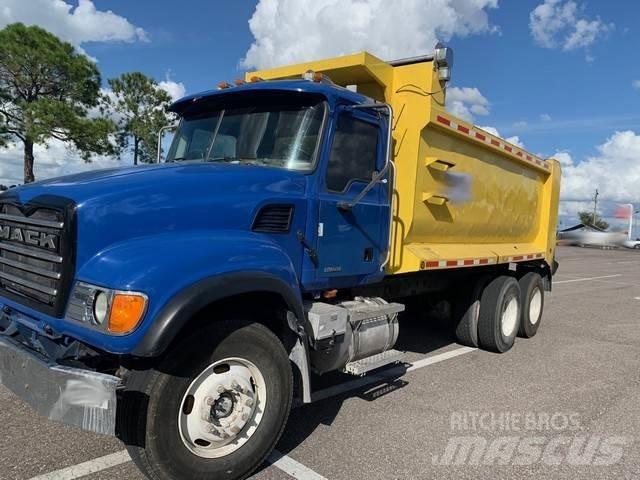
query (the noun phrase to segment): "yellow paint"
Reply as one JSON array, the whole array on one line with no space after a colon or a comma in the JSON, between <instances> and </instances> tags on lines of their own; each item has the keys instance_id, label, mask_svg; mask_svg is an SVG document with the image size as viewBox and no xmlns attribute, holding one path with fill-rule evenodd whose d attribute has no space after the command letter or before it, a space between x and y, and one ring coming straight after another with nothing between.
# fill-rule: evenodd
<instances>
[{"instance_id":1,"label":"yellow paint","mask_svg":"<svg viewBox=\"0 0 640 480\"><path fill-rule=\"evenodd\" d=\"M505 264L509 257L545 252L545 259L550 264L554 254L560 183L560 164L554 160L541 161L538 157L487 133L444 111L446 90L440 81L432 62L394 67L365 52L353 55L248 73L247 81L254 75L266 79L298 78L308 70L325 73L338 85L357 85L358 91L375 99L389 103L394 109L394 160L397 172L394 194L394 218L390 261L386 273L405 273L419 270L421 262L471 258L489 258ZM440 115L461 126L462 131L438 121ZM478 139L474 132L479 132L486 140Z\"/></svg>"}]
</instances>

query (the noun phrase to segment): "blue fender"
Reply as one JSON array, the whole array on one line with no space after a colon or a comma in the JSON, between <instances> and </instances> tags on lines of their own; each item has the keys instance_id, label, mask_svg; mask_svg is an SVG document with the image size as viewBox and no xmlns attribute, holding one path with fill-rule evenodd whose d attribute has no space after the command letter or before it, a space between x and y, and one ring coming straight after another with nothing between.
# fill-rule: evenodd
<instances>
[{"instance_id":1,"label":"blue fender","mask_svg":"<svg viewBox=\"0 0 640 480\"><path fill-rule=\"evenodd\" d=\"M249 232L219 231L187 231L166 233L132 239L113 245L94 256L79 269L76 279L110 288L143 292L149 297L148 309L140 325L131 333L121 336L114 336L95 330L74 331L74 336L112 353L152 356L160 354L169 344L181 326L198 310L213 301L233 295L255 291L267 291L280 294L300 322L305 322L297 275L291 259L278 244L264 235Z\"/></svg>"}]
</instances>

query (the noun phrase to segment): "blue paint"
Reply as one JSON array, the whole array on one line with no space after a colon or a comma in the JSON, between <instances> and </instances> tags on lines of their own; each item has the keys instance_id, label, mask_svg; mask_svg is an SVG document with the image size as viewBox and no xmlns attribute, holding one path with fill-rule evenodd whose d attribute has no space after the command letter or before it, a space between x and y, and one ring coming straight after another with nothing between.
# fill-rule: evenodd
<instances>
[{"instance_id":1,"label":"blue paint","mask_svg":"<svg viewBox=\"0 0 640 480\"><path fill-rule=\"evenodd\" d=\"M302 81L259 82L228 90L206 92L180 100L173 106L179 112L195 101L234 93L251 95L252 91L305 92L318 94L326 98L329 116L323 133L319 159L313 171L304 173L269 167L199 162L177 163L94 171L31 184L10 191L23 203L44 194L71 198L77 205L77 246L75 279L110 288L143 292L149 296L149 307L141 325L129 335L113 336L71 321L51 317L4 298L0 302L53 327L56 332L73 337L108 352L125 353L132 351L166 303L179 292L202 279L231 272L260 271L277 276L301 296L317 290L355 286L380 280L382 275L380 267L387 241L388 202L387 185L379 184L350 212L341 212L336 207L337 201L353 199L364 187L365 182L354 182L343 195L326 191L324 178L335 116L340 106L369 101L366 97L342 88ZM268 204L294 204L294 214L289 233L257 233L251 231L251 224L260 208ZM296 237L298 230L319 251L320 268L316 268ZM363 249L373 247L373 258L366 263L363 259ZM378 143L378 156L381 169L385 145ZM324 268L336 264L342 266L339 272L325 272ZM324 235L318 239L318 222L324 223ZM385 129L384 121L379 121L380 132Z\"/></svg>"}]
</instances>

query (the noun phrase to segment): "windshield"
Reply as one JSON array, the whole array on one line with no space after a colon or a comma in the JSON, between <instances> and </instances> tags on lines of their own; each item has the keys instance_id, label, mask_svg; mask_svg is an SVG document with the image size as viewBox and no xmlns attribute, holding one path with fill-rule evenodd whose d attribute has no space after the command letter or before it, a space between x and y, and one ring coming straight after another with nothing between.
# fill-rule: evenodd
<instances>
[{"instance_id":1,"label":"windshield","mask_svg":"<svg viewBox=\"0 0 640 480\"><path fill-rule=\"evenodd\" d=\"M244 164L268 166L296 170L307 170L313 167L314 156L324 114L324 103L294 104L288 102L275 105L247 106L210 111L183 118L168 153L167 162L190 161L199 161Z\"/></svg>"}]
</instances>

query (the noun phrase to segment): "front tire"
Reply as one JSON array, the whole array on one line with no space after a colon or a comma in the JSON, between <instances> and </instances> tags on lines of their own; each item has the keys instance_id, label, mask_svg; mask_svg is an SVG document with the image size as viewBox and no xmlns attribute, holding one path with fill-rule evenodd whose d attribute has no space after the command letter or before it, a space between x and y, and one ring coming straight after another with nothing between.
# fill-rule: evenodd
<instances>
[{"instance_id":1,"label":"front tire","mask_svg":"<svg viewBox=\"0 0 640 480\"><path fill-rule=\"evenodd\" d=\"M479 344L483 349L499 353L503 353L509 350L513 345L517 334L521 308L520 303L520 290L517 280L508 276L499 276L491 281L484 289L481 298L478 322L478 332Z\"/></svg>"},{"instance_id":2,"label":"front tire","mask_svg":"<svg viewBox=\"0 0 640 480\"><path fill-rule=\"evenodd\" d=\"M292 373L288 356L280 340L264 325L247 322L215 322L175 345L156 369L132 372L127 381L127 391L137 391L147 402L134 402L127 407L124 440L134 462L150 479L165 480L185 479L202 480L231 480L244 479L263 463L282 434L291 408L293 385Z\"/></svg>"}]
</instances>

